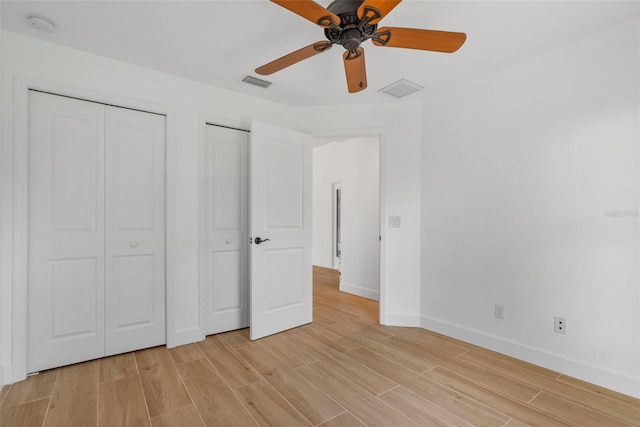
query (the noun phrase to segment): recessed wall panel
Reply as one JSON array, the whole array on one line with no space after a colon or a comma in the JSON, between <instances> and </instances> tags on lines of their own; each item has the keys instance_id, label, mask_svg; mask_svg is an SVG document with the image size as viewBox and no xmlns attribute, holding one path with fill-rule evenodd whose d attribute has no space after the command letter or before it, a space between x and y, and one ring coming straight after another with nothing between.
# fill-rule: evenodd
<instances>
[{"instance_id":1,"label":"recessed wall panel","mask_svg":"<svg viewBox=\"0 0 640 427\"><path fill-rule=\"evenodd\" d=\"M53 124L52 130L53 134L51 154L51 180L53 187L51 198L53 215L53 230L92 231L96 226L97 200L100 192L97 186L99 180L96 174L102 170L97 164L97 151L102 142L97 132L100 128L94 119L60 114L53 114L52 118Z\"/></svg>"},{"instance_id":2,"label":"recessed wall panel","mask_svg":"<svg viewBox=\"0 0 640 427\"><path fill-rule=\"evenodd\" d=\"M113 261L113 292L115 292L115 300L117 316L116 329L153 323L154 319L154 288L153 284L154 272L154 255L140 255L138 256L123 256L115 257Z\"/></svg>"},{"instance_id":3,"label":"recessed wall panel","mask_svg":"<svg viewBox=\"0 0 640 427\"><path fill-rule=\"evenodd\" d=\"M267 294L267 304L266 311L267 313L303 303L303 287L304 283L302 273L303 248L286 248L288 249L266 250L266 262L268 274L266 286L269 291Z\"/></svg>"},{"instance_id":4,"label":"recessed wall panel","mask_svg":"<svg viewBox=\"0 0 640 427\"><path fill-rule=\"evenodd\" d=\"M213 252L213 302L213 312L218 313L231 310L237 310L241 309L241 290L245 288L240 284L241 276L241 251Z\"/></svg>"},{"instance_id":5,"label":"recessed wall panel","mask_svg":"<svg viewBox=\"0 0 640 427\"><path fill-rule=\"evenodd\" d=\"M303 196L303 172L304 148L298 145L276 140L268 140L267 158L268 166L266 170L265 215L266 213L265 224L266 229L301 229L303 222L302 208Z\"/></svg>"},{"instance_id":6,"label":"recessed wall panel","mask_svg":"<svg viewBox=\"0 0 640 427\"><path fill-rule=\"evenodd\" d=\"M243 174L245 170L243 166L243 155L244 145L236 141L222 140L216 140L214 143L214 165L213 170L214 178L214 195L213 199L214 219L214 230L241 230L242 210L242 198L247 196L243 190Z\"/></svg>"},{"instance_id":7,"label":"recessed wall panel","mask_svg":"<svg viewBox=\"0 0 640 427\"><path fill-rule=\"evenodd\" d=\"M50 261L50 315L51 339L58 339L96 333L97 316L97 309L99 281L97 267L97 260L93 258L78 258L76 259L62 259Z\"/></svg>"},{"instance_id":8,"label":"recessed wall panel","mask_svg":"<svg viewBox=\"0 0 640 427\"><path fill-rule=\"evenodd\" d=\"M114 219L116 230L148 230L153 229L154 181L154 145L158 144L154 140L153 129L122 126L117 128L118 136L114 139L113 172L113 190L114 206L116 210Z\"/></svg>"}]
</instances>

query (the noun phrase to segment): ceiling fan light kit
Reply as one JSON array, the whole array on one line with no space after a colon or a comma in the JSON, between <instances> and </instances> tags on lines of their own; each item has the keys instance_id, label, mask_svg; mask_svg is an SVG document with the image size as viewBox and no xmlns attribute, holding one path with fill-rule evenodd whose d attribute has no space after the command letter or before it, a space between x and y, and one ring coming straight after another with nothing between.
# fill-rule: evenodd
<instances>
[{"instance_id":1,"label":"ceiling fan light kit","mask_svg":"<svg viewBox=\"0 0 640 427\"><path fill-rule=\"evenodd\" d=\"M275 60L256 69L256 74L269 75L330 49L335 43L343 46L346 51L343 56L348 92L355 93L364 90L367 86L364 48L360 45L370 38L375 46L416 49L420 50L451 53L459 49L466 40L466 35L462 33L421 29L393 27L378 28L378 23L403 0L335 0L326 9L312 0L270 0L323 28L327 41L319 41Z\"/></svg>"}]
</instances>

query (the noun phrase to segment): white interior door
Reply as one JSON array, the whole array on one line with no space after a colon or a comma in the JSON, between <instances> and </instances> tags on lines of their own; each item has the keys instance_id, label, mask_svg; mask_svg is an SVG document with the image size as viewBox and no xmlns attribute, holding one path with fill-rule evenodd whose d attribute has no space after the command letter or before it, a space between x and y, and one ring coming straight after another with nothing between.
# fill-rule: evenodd
<instances>
[{"instance_id":1,"label":"white interior door","mask_svg":"<svg viewBox=\"0 0 640 427\"><path fill-rule=\"evenodd\" d=\"M252 127L250 154L250 225L252 242L250 252L251 261L250 272L250 336L252 340L312 322L311 212L312 206L312 136L254 120Z\"/></svg>"},{"instance_id":2,"label":"white interior door","mask_svg":"<svg viewBox=\"0 0 640 427\"><path fill-rule=\"evenodd\" d=\"M242 131L207 124L205 143L204 223L205 233L204 251L205 311L206 335L244 328L249 326L248 299L248 271L247 164L248 132Z\"/></svg>"},{"instance_id":3,"label":"white interior door","mask_svg":"<svg viewBox=\"0 0 640 427\"><path fill-rule=\"evenodd\" d=\"M106 209L105 306L106 356L159 345L165 344L165 255L164 251L165 209L164 195L165 135L165 117L161 115L107 106L106 111Z\"/></svg>"},{"instance_id":4,"label":"white interior door","mask_svg":"<svg viewBox=\"0 0 640 427\"><path fill-rule=\"evenodd\" d=\"M105 109L103 105L30 91L29 182L29 232L28 325L28 373L104 356L104 242L105 232L104 177Z\"/></svg>"}]
</instances>

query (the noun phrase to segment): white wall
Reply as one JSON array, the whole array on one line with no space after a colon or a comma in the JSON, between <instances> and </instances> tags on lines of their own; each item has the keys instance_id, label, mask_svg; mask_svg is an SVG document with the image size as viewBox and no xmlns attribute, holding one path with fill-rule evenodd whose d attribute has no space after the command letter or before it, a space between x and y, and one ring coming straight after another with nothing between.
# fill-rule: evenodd
<instances>
[{"instance_id":1,"label":"white wall","mask_svg":"<svg viewBox=\"0 0 640 427\"><path fill-rule=\"evenodd\" d=\"M17 240L11 240L12 231L24 232L26 214L12 215L24 202L24 183L21 178L25 172L24 152L27 141L24 129L26 122L26 91L29 86L103 102L167 113L167 172L168 192L167 231L168 341L171 346L195 341L203 337L202 315L199 311L198 262L199 248L198 218L199 208L199 138L204 129L204 117L218 124L248 128L253 118L288 127L294 127L295 112L292 108L224 90L72 49L7 32L2 33L2 236L1 326L2 332L0 343L4 382L19 380L19 372L26 368L23 360L10 358L26 334L26 313L13 308L26 306L25 282L13 284L17 277L25 277L23 265L14 266L13 251L24 251Z\"/></svg>"},{"instance_id":2,"label":"white wall","mask_svg":"<svg viewBox=\"0 0 640 427\"><path fill-rule=\"evenodd\" d=\"M380 320L382 324L412 326L418 326L420 319L420 163L421 141L421 104L412 102L400 102L372 105L359 105L355 108L348 105L327 107L323 106L297 108L297 128L319 136L329 136L340 137L374 135L380 135L380 169L381 217L386 218L391 215L401 217L402 227L390 229L386 227L386 220L381 228L382 240L380 247L382 260L380 283Z\"/></svg>"},{"instance_id":3,"label":"white wall","mask_svg":"<svg viewBox=\"0 0 640 427\"><path fill-rule=\"evenodd\" d=\"M3 344L5 341L5 337L9 334L4 330L8 323L6 320L4 311L2 277L3 279L3 263L0 261L0 389L5 383L3 379L4 375L3 374L8 368L6 361L10 359L10 347L8 350ZM0 248L0 253L1 255L5 240L5 232L1 225L2 223L0 219L0 242L2 242ZM2 201L4 190L0 180L0 213L4 214L4 209ZM0 149L0 177L2 176L4 159L2 154L2 150ZM2 147L2 120L0 120L0 148ZM3 33L0 29L0 49L2 49L3 37ZM0 77L0 101L2 98L2 80ZM2 70L3 59L0 53L0 70ZM1 6L0 8L0 23L2 18Z\"/></svg>"},{"instance_id":4,"label":"white wall","mask_svg":"<svg viewBox=\"0 0 640 427\"><path fill-rule=\"evenodd\" d=\"M315 147L313 151L313 264L322 267L333 268L333 237L332 233L333 223L333 205L332 188L333 184L341 181L342 158L341 156L339 142L334 142Z\"/></svg>"},{"instance_id":5,"label":"white wall","mask_svg":"<svg viewBox=\"0 0 640 427\"><path fill-rule=\"evenodd\" d=\"M4 383L20 380L26 369L26 268L13 256L27 250L21 243L26 235L25 186L26 161L27 89L31 87L103 102L167 114L167 163L168 197L167 228L168 344L179 345L202 338L202 314L199 310L198 262L199 246L198 223L199 201L199 140L204 129L204 119L219 124L248 128L252 118L327 135L326 128L341 136L381 135L382 141L382 169L383 215L401 215L404 228L383 231L382 251L388 251L381 281L389 283L386 304L382 304L382 321L388 324L419 325L420 233L420 105L415 103L359 107L359 115L345 114L351 107L324 107L295 109L248 96L242 95L80 51L7 32L2 33L2 221L0 325L2 329L0 352ZM316 121L319 112L323 120Z\"/></svg>"},{"instance_id":6,"label":"white wall","mask_svg":"<svg viewBox=\"0 0 640 427\"><path fill-rule=\"evenodd\" d=\"M450 92L423 105L424 132L422 158L422 326L640 397L640 336L639 235L639 23L637 19L548 52ZM554 315L567 318L566 336L553 333ZM504 304L504 320L494 319L494 303Z\"/></svg>"},{"instance_id":7,"label":"white wall","mask_svg":"<svg viewBox=\"0 0 640 427\"><path fill-rule=\"evenodd\" d=\"M313 250L314 264L333 269L333 204L332 185L337 182L341 183L342 205L342 253L340 290L375 300L379 299L379 144L377 136L366 138L354 138L339 142L328 143L314 149L313 203L314 207L313 226Z\"/></svg>"}]
</instances>

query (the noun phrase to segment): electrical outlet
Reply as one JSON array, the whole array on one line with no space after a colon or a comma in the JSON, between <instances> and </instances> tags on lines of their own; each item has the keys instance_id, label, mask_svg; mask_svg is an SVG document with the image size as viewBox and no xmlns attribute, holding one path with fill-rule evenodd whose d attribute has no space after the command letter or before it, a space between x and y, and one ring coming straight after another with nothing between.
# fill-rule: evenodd
<instances>
[{"instance_id":1,"label":"electrical outlet","mask_svg":"<svg viewBox=\"0 0 640 427\"><path fill-rule=\"evenodd\" d=\"M504 307L503 305L495 304L495 318L504 320Z\"/></svg>"},{"instance_id":2,"label":"electrical outlet","mask_svg":"<svg viewBox=\"0 0 640 427\"><path fill-rule=\"evenodd\" d=\"M554 332L561 334L566 334L566 319L562 317L556 317L558 316L554 317Z\"/></svg>"}]
</instances>

